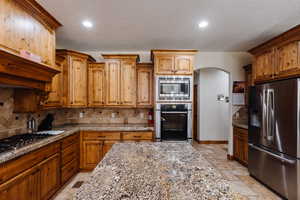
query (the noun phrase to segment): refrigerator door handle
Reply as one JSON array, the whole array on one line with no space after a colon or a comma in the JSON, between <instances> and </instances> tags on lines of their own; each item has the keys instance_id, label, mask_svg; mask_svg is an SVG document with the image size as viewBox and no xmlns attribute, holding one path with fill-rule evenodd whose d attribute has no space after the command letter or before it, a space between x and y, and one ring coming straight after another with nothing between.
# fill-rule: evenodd
<instances>
[{"instance_id":1,"label":"refrigerator door handle","mask_svg":"<svg viewBox=\"0 0 300 200\"><path fill-rule=\"evenodd\" d=\"M261 148L249 143L249 145L250 147L259 151L261 151L283 162L285 162L291 164L295 164L296 161L285 158L278 155L265 150Z\"/></svg>"},{"instance_id":2,"label":"refrigerator door handle","mask_svg":"<svg viewBox=\"0 0 300 200\"><path fill-rule=\"evenodd\" d=\"M266 89L263 89L262 100L262 108L263 106L262 111L262 130L263 138L267 138L267 130L268 132L267 128L268 122L267 109L268 111L267 106L267 100L266 95L267 97L266 92L267 94Z\"/></svg>"},{"instance_id":3,"label":"refrigerator door handle","mask_svg":"<svg viewBox=\"0 0 300 200\"><path fill-rule=\"evenodd\" d=\"M275 125L275 118L274 113L275 107L274 109L275 105L274 94L274 89L270 89L269 91L270 105L269 103L270 115L270 132L268 132L268 138L266 138L270 141L274 141L274 137Z\"/></svg>"}]
</instances>

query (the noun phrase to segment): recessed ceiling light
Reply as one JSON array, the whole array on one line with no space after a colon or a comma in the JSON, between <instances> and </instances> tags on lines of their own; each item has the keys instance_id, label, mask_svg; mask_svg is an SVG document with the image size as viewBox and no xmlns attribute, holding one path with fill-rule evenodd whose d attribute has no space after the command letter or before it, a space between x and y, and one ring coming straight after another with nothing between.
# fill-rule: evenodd
<instances>
[{"instance_id":1,"label":"recessed ceiling light","mask_svg":"<svg viewBox=\"0 0 300 200\"><path fill-rule=\"evenodd\" d=\"M204 21L206 20L202 21L198 24L199 28L206 28L208 25L209 24L208 21Z\"/></svg>"},{"instance_id":2,"label":"recessed ceiling light","mask_svg":"<svg viewBox=\"0 0 300 200\"><path fill-rule=\"evenodd\" d=\"M87 28L92 28L93 27L93 23L90 21L86 20L82 22L82 25Z\"/></svg>"}]
</instances>

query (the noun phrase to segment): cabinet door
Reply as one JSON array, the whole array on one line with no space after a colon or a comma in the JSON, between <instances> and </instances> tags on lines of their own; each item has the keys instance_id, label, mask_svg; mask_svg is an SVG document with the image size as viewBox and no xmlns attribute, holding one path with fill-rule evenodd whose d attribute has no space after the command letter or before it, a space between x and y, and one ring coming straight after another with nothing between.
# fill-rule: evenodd
<instances>
[{"instance_id":1,"label":"cabinet door","mask_svg":"<svg viewBox=\"0 0 300 200\"><path fill-rule=\"evenodd\" d=\"M106 81L106 105L119 105L120 101L119 89L120 85L120 61L107 61L105 66L106 78L107 78Z\"/></svg>"},{"instance_id":2,"label":"cabinet door","mask_svg":"<svg viewBox=\"0 0 300 200\"><path fill-rule=\"evenodd\" d=\"M137 69L137 106L140 107L145 107L149 106L150 107L152 106L153 98L153 91L152 87L153 81L153 71L151 68L147 67L142 67Z\"/></svg>"},{"instance_id":3,"label":"cabinet door","mask_svg":"<svg viewBox=\"0 0 300 200\"><path fill-rule=\"evenodd\" d=\"M193 74L193 56L175 56L175 65L174 70L175 74L180 75L186 75Z\"/></svg>"},{"instance_id":4,"label":"cabinet door","mask_svg":"<svg viewBox=\"0 0 300 200\"><path fill-rule=\"evenodd\" d=\"M84 59L75 57L71 57L70 62L70 69L71 67L70 74L71 83L70 86L70 96L71 106L86 106L87 104L87 61Z\"/></svg>"},{"instance_id":5,"label":"cabinet door","mask_svg":"<svg viewBox=\"0 0 300 200\"><path fill-rule=\"evenodd\" d=\"M127 60L122 60L121 63L121 69L120 96L120 102L121 106L135 106L136 104L136 66L135 61Z\"/></svg>"},{"instance_id":6,"label":"cabinet door","mask_svg":"<svg viewBox=\"0 0 300 200\"><path fill-rule=\"evenodd\" d=\"M83 141L83 168L87 170L90 170L94 169L101 160L103 156L102 150L103 146L103 142L101 141Z\"/></svg>"},{"instance_id":7,"label":"cabinet door","mask_svg":"<svg viewBox=\"0 0 300 200\"><path fill-rule=\"evenodd\" d=\"M0 200L31 200L39 200L40 198L40 171L36 168L31 168L6 182L1 185L0 186Z\"/></svg>"},{"instance_id":8,"label":"cabinet door","mask_svg":"<svg viewBox=\"0 0 300 200\"><path fill-rule=\"evenodd\" d=\"M89 92L88 98L89 100L89 106L101 106L105 104L105 74L104 65L100 64L102 65L91 64L89 67Z\"/></svg>"},{"instance_id":9,"label":"cabinet door","mask_svg":"<svg viewBox=\"0 0 300 200\"><path fill-rule=\"evenodd\" d=\"M41 195L41 199L44 200L48 199L59 189L60 185L60 157L58 153L52 156L40 164L41 183L40 186L41 190L40 191Z\"/></svg>"},{"instance_id":10,"label":"cabinet door","mask_svg":"<svg viewBox=\"0 0 300 200\"><path fill-rule=\"evenodd\" d=\"M158 55L156 56L155 57L155 73L158 74L174 74L174 56L172 55Z\"/></svg>"},{"instance_id":11,"label":"cabinet door","mask_svg":"<svg viewBox=\"0 0 300 200\"><path fill-rule=\"evenodd\" d=\"M283 77L296 75L300 73L300 62L299 53L300 43L299 41L295 41L287 44L283 46L278 48L276 54L277 52L277 60L276 75L280 77Z\"/></svg>"},{"instance_id":12,"label":"cabinet door","mask_svg":"<svg viewBox=\"0 0 300 200\"><path fill-rule=\"evenodd\" d=\"M233 139L235 140L233 140L234 146L234 157L237 159L239 159L240 155L239 144L239 140L238 136L234 133Z\"/></svg>"},{"instance_id":13,"label":"cabinet door","mask_svg":"<svg viewBox=\"0 0 300 200\"><path fill-rule=\"evenodd\" d=\"M113 144L114 144L119 141L104 141L103 148L103 158L107 152L112 148Z\"/></svg>"},{"instance_id":14,"label":"cabinet door","mask_svg":"<svg viewBox=\"0 0 300 200\"><path fill-rule=\"evenodd\" d=\"M270 80L273 78L275 68L274 67L274 61L275 55L273 50L271 50L263 54L256 56L254 64L254 73L255 81L259 81Z\"/></svg>"}]
</instances>

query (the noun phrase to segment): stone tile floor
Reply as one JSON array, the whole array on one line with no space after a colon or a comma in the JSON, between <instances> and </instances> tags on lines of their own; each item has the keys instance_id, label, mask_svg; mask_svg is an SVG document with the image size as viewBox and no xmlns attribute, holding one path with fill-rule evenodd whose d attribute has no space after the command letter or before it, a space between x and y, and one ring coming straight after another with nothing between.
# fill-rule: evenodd
<instances>
[{"instance_id":1,"label":"stone tile floor","mask_svg":"<svg viewBox=\"0 0 300 200\"><path fill-rule=\"evenodd\" d=\"M202 153L203 156L218 170L223 174L224 178L229 181L232 186L233 190L239 193L244 196L250 200L279 200L282 199L251 177L249 175L247 168L246 168L235 161L227 161L227 145L211 144L212 145L198 144L193 144L194 148ZM84 181L88 178L90 173L80 173L72 179L53 199L56 200L71 200L78 189L79 188L73 188L74 184L79 181Z\"/></svg>"}]
</instances>

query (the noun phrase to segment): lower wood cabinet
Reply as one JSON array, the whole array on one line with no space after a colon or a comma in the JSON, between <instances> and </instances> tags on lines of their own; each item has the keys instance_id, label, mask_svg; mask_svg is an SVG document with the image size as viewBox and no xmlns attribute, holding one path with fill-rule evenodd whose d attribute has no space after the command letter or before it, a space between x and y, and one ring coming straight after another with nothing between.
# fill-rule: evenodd
<instances>
[{"instance_id":1,"label":"lower wood cabinet","mask_svg":"<svg viewBox=\"0 0 300 200\"><path fill-rule=\"evenodd\" d=\"M0 185L0 200L17 200L24 199L37 200L41 199L39 190L40 184L40 171L36 168L32 168L22 173L8 181Z\"/></svg>"},{"instance_id":2,"label":"lower wood cabinet","mask_svg":"<svg viewBox=\"0 0 300 200\"><path fill-rule=\"evenodd\" d=\"M60 157L59 153L56 153L56 154L52 156L40 164L40 191L41 199L45 200L48 199L59 189L60 185Z\"/></svg>"},{"instance_id":3,"label":"lower wood cabinet","mask_svg":"<svg viewBox=\"0 0 300 200\"><path fill-rule=\"evenodd\" d=\"M108 151L112 148L113 144L120 142L137 142L146 141L150 142L153 141L153 132L150 131L146 132L103 132L87 131L85 132L81 132L81 151L80 168L83 170L93 170L103 158Z\"/></svg>"},{"instance_id":4,"label":"lower wood cabinet","mask_svg":"<svg viewBox=\"0 0 300 200\"><path fill-rule=\"evenodd\" d=\"M82 144L82 158L83 164L82 162L81 168L87 170L91 170L102 160L103 152L103 142L101 141L83 141Z\"/></svg>"},{"instance_id":5,"label":"lower wood cabinet","mask_svg":"<svg viewBox=\"0 0 300 200\"><path fill-rule=\"evenodd\" d=\"M25 155L19 158L0 165L0 199L3 200L30 200L41 200L48 199L59 189L60 185L60 162L59 145L58 143L54 143L33 152Z\"/></svg>"},{"instance_id":6,"label":"lower wood cabinet","mask_svg":"<svg viewBox=\"0 0 300 200\"><path fill-rule=\"evenodd\" d=\"M248 163L248 130L235 127L234 127L233 131L233 135L234 153L234 158L241 163L245 165L249 164Z\"/></svg>"},{"instance_id":7,"label":"lower wood cabinet","mask_svg":"<svg viewBox=\"0 0 300 200\"><path fill-rule=\"evenodd\" d=\"M77 133L65 138L61 141L61 183L63 184L65 183L76 174L79 170L79 155L80 157L79 150L79 133Z\"/></svg>"}]
</instances>

